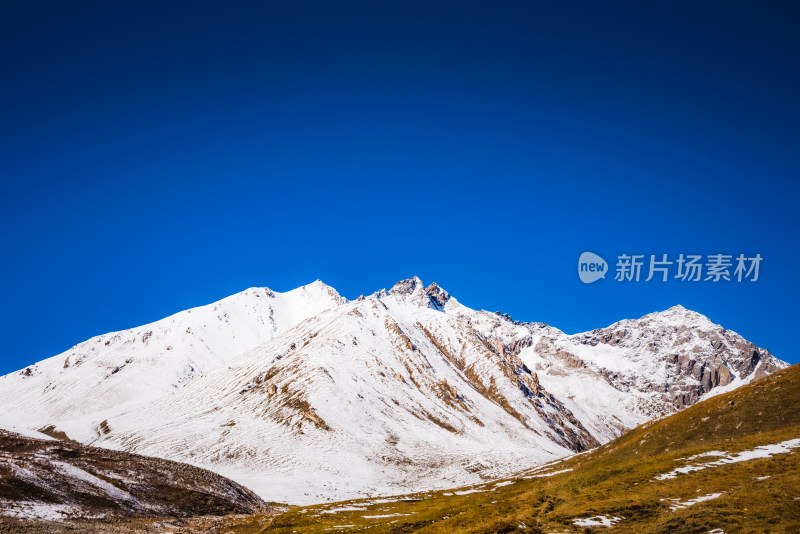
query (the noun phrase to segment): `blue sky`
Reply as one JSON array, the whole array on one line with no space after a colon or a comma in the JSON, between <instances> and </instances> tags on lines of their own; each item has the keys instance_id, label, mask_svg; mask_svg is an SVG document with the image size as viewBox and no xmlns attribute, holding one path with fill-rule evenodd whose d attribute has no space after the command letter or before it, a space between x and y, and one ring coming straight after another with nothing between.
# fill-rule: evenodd
<instances>
[{"instance_id":1,"label":"blue sky","mask_svg":"<svg viewBox=\"0 0 800 534\"><path fill-rule=\"evenodd\" d=\"M800 45L798 8L790 3L686 2L313 3L23 2L3 5L0 27L3 112L0 116L2 291L0 373L9 372L62 351L91 336L149 322L188 307L205 304L254 285L284 291L320 278L351 299L414 275L441 284L467 306L509 312L515 319L546 322L572 334L682 303L793 363L800 361L791 338L798 319L797 181L800 168ZM761 254L764 258L757 283L617 283L610 278L585 286L577 277L577 257L588 249L614 262L618 254Z\"/></svg>"}]
</instances>

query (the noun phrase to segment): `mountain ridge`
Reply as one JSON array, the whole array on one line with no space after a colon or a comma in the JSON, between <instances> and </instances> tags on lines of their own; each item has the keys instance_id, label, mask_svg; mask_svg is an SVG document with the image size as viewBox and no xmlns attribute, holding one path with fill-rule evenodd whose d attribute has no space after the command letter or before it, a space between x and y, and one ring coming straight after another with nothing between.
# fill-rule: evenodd
<instances>
[{"instance_id":1,"label":"mountain ridge","mask_svg":"<svg viewBox=\"0 0 800 534\"><path fill-rule=\"evenodd\" d=\"M769 353L696 313L679 306L571 336L543 323L520 323L505 315L467 308L435 283L426 287L417 276L350 302L320 280L285 293L254 287L209 305L188 310L142 327L97 337L25 370L0 378L0 400L7 406L5 423L37 429L50 426L81 442L189 463L229 476L271 501L312 502L475 482L597 446L646 421L689 406L720 388L733 388L786 366Z\"/></svg>"}]
</instances>

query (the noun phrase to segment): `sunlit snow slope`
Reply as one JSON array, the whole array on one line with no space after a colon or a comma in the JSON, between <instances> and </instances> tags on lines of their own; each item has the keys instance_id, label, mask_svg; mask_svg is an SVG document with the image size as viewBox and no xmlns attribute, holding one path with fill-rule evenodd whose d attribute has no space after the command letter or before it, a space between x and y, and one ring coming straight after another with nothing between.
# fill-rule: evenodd
<instances>
[{"instance_id":1,"label":"sunlit snow slope","mask_svg":"<svg viewBox=\"0 0 800 534\"><path fill-rule=\"evenodd\" d=\"M333 289L318 281L285 293L277 293L265 288L252 288L209 305L190 309L144 326L94 337L62 353L15 373L0 378L0 422L16 422L30 428L39 428L55 422L73 439L90 443L96 436L104 419L147 405L221 365L245 351L266 341L325 310L346 302Z\"/></svg>"}]
</instances>

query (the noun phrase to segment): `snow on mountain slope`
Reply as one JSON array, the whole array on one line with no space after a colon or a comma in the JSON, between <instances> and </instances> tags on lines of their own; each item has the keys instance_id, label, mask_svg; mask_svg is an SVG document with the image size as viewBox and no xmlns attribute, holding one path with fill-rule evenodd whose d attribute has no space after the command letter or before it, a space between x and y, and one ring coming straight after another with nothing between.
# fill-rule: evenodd
<instances>
[{"instance_id":1,"label":"snow on mountain slope","mask_svg":"<svg viewBox=\"0 0 800 534\"><path fill-rule=\"evenodd\" d=\"M0 423L39 428L54 422L72 438L87 443L103 431L103 421L109 417L148 404L244 352L326 309L340 305L344 300L331 288L317 281L285 293L278 293L265 288L252 288L209 305L190 309L144 326L98 336L77 345L65 352L17 372L0 378L0 403L4 408L0 416Z\"/></svg>"},{"instance_id":2,"label":"snow on mountain slope","mask_svg":"<svg viewBox=\"0 0 800 534\"><path fill-rule=\"evenodd\" d=\"M520 358L537 373L543 385L555 394L582 420L587 417L587 426L601 442L618 436L620 431L688 406L717 391L725 391L789 366L766 351L745 340L736 333L713 323L705 316L678 306L665 311L653 313L636 320L623 320L608 327L570 336L563 334L543 337L521 350ZM603 414L594 421L590 414Z\"/></svg>"},{"instance_id":3,"label":"snow on mountain slope","mask_svg":"<svg viewBox=\"0 0 800 534\"><path fill-rule=\"evenodd\" d=\"M417 277L349 303L321 282L305 287L290 304L278 305L278 297L252 289L230 298L245 300L242 313L212 309L203 320L187 327L188 311L164 329L144 327L125 339L139 340L148 331L182 331L215 324L221 340L204 352L205 366L194 365L199 337L149 352L150 364L137 374L122 366L110 379L80 372L69 377L83 388L75 395L50 360L0 380L0 398L19 422L25 420L25 405L39 404L30 419L32 429L52 425L82 442L190 463L216 471L249 487L268 500L304 503L475 483L596 446L641 423L688 406L717 388L727 387L785 367L785 363L700 315L680 307L573 336L541 323L518 323L506 316L468 309L434 283L426 289ZM130 356L118 347L93 368L107 368ZM136 387L164 367L169 378L159 377L143 387L147 397L135 399ZM60 397L49 395L50 380L60 387ZM185 372L187 361L197 370Z\"/></svg>"},{"instance_id":4,"label":"snow on mountain slope","mask_svg":"<svg viewBox=\"0 0 800 534\"><path fill-rule=\"evenodd\" d=\"M449 317L449 310L461 308L453 298L441 310L427 306L429 300L420 283L414 281L414 290L407 295L400 290L356 301L310 320L241 356L151 406L108 420L110 431L96 444L208 466L242 483L271 500L307 502L400 492L412 487L447 487L515 470L520 465L529 465L566 455L572 450L597 444L553 399L539 399L507 377L500 359L490 353L460 316ZM436 345L445 342L453 349L440 350Z\"/></svg>"}]
</instances>

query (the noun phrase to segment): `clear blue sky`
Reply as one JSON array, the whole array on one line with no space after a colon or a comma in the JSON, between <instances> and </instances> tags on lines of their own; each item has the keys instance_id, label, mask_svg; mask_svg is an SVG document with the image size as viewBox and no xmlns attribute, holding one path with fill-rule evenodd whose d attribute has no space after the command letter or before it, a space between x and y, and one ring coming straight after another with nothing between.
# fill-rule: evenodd
<instances>
[{"instance_id":1,"label":"clear blue sky","mask_svg":"<svg viewBox=\"0 0 800 534\"><path fill-rule=\"evenodd\" d=\"M9 372L62 351L91 336L149 322L188 307L205 304L254 285L284 291L320 278L351 299L414 275L437 282L468 306L507 312L519 320L547 322L572 334L683 303L791 362L800 362L793 339L797 325L800 140L800 18L796 3L742 2L223 2L5 2L0 10L1 81L0 147L2 247L1 373ZM618 253L760 253L764 259L757 283L580 283L575 262L585 249L614 261Z\"/></svg>"}]
</instances>

